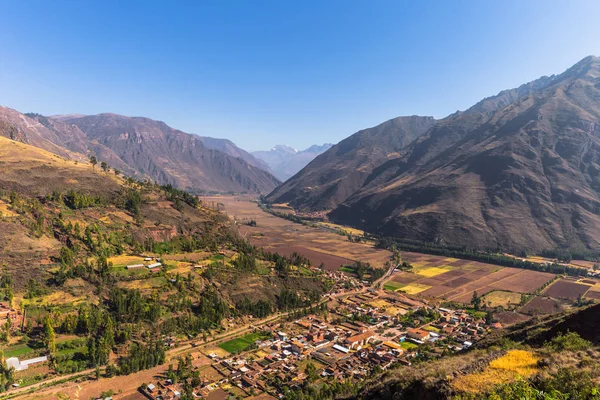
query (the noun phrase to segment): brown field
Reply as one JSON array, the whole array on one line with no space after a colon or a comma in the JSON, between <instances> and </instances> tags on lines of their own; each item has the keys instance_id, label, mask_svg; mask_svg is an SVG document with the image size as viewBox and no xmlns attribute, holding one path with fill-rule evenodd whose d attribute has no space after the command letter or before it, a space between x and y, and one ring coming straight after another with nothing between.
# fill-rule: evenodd
<instances>
[{"instance_id":1,"label":"brown field","mask_svg":"<svg viewBox=\"0 0 600 400\"><path fill-rule=\"evenodd\" d=\"M593 290L589 290L586 294L585 297L589 299L600 300L600 291Z\"/></svg>"},{"instance_id":2,"label":"brown field","mask_svg":"<svg viewBox=\"0 0 600 400\"><path fill-rule=\"evenodd\" d=\"M352 264L354 260L310 249L300 246L292 245L288 246L284 245L278 245L276 246L265 246L265 249L272 252L276 252L282 255L290 255L295 252L301 254L306 257L309 258L314 266L319 266L322 262L328 270L337 270L340 266L345 265Z\"/></svg>"},{"instance_id":3,"label":"brown field","mask_svg":"<svg viewBox=\"0 0 600 400\"><path fill-rule=\"evenodd\" d=\"M505 311L499 312L494 314L494 318L504 326L508 326L513 325L527 320L531 317L519 313L511 311Z\"/></svg>"},{"instance_id":4,"label":"brown field","mask_svg":"<svg viewBox=\"0 0 600 400\"><path fill-rule=\"evenodd\" d=\"M571 281L564 279L560 279L548 287L543 293L548 296L556 298L575 300L581 295L583 295L590 289L590 285L581 284Z\"/></svg>"},{"instance_id":5,"label":"brown field","mask_svg":"<svg viewBox=\"0 0 600 400\"><path fill-rule=\"evenodd\" d=\"M564 309L560 302L554 299L546 298L547 297L536 296L529 302L518 311L524 314L535 316L536 315L542 315L558 313Z\"/></svg>"},{"instance_id":6,"label":"brown field","mask_svg":"<svg viewBox=\"0 0 600 400\"><path fill-rule=\"evenodd\" d=\"M445 299L465 303L469 303L474 292L481 296L493 292L516 292L512 295L511 305L521 293L532 293L549 281L553 279L555 275L547 273L513 268L509 268L473 261L450 258L407 252L402 253L403 260L413 265L413 272L397 272L393 274L390 280L397 284L408 286L430 287L419 292L420 296Z\"/></svg>"},{"instance_id":7,"label":"brown field","mask_svg":"<svg viewBox=\"0 0 600 400\"><path fill-rule=\"evenodd\" d=\"M347 264L356 261L368 262L375 267L383 268L386 261L390 260L391 252L385 250L375 249L371 244L352 243L344 236L332 232L323 228L310 227L292 222L272 215L260 209L256 203L249 197L223 196L211 196L200 199L208 206L217 206L234 220L242 223L252 220L257 222L257 227L250 227L246 225L239 225L239 232L249 240L251 244L282 253L289 254L295 251L310 259L313 265L317 266L324 262L326 269L337 270L341 264Z\"/></svg>"}]
</instances>

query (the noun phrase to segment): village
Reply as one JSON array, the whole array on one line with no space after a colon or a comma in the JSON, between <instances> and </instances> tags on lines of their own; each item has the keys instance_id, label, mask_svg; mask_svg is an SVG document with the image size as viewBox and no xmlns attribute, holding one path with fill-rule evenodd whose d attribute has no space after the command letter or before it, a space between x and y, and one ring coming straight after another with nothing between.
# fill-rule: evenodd
<instances>
[{"instance_id":1,"label":"village","mask_svg":"<svg viewBox=\"0 0 600 400\"><path fill-rule=\"evenodd\" d=\"M430 305L426 301L413 299L399 292L375 291L362 282L340 274L339 288L326 296L327 307L290 321L278 321L256 328L249 335L222 343L217 347L204 347L188 362L188 366L199 364L191 372L196 375L195 386L191 388L187 381L178 384L177 375L187 362L181 360L175 371L165 371L164 378L141 383L139 393L152 400L174 400L186 393L195 398L218 399L241 398L263 399L284 398L289 391L301 388L307 382L350 382L359 381L394 366L410 366L414 363L467 349L491 330L501 328L500 324L487 322L484 313L463 309L453 309ZM235 345L245 341L245 345L234 351Z\"/></svg>"}]
</instances>

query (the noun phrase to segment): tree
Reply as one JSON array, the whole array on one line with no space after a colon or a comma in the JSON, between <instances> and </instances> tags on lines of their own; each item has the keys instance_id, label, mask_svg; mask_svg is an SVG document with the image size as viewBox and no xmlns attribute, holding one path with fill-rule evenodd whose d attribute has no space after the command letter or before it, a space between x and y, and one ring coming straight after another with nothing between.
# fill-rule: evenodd
<instances>
[{"instance_id":1,"label":"tree","mask_svg":"<svg viewBox=\"0 0 600 400\"><path fill-rule=\"evenodd\" d=\"M47 348L50 354L54 354L56 350L55 338L55 334L54 329L52 325L52 322L49 315L47 315L44 320L44 341Z\"/></svg>"},{"instance_id":2,"label":"tree","mask_svg":"<svg viewBox=\"0 0 600 400\"><path fill-rule=\"evenodd\" d=\"M306 365L305 370L306 375L309 382L313 382L317 380L318 379L318 375L317 370L315 366L312 362L308 362Z\"/></svg>"},{"instance_id":3,"label":"tree","mask_svg":"<svg viewBox=\"0 0 600 400\"><path fill-rule=\"evenodd\" d=\"M471 301L471 305L472 304L474 309L476 310L480 310L481 306L481 301L482 301L480 296L478 296L476 291L474 291L473 294Z\"/></svg>"},{"instance_id":4,"label":"tree","mask_svg":"<svg viewBox=\"0 0 600 400\"><path fill-rule=\"evenodd\" d=\"M119 176L121 174L120 170L115 168L114 170L113 168L113 171L115 175L115 176Z\"/></svg>"},{"instance_id":5,"label":"tree","mask_svg":"<svg viewBox=\"0 0 600 400\"><path fill-rule=\"evenodd\" d=\"M105 172L107 172L109 169L109 167L107 163L103 161L100 164L101 169Z\"/></svg>"},{"instance_id":6,"label":"tree","mask_svg":"<svg viewBox=\"0 0 600 400\"><path fill-rule=\"evenodd\" d=\"M96 157L96 156L93 155L89 157L89 160L93 167L94 169L98 162L98 161Z\"/></svg>"}]
</instances>

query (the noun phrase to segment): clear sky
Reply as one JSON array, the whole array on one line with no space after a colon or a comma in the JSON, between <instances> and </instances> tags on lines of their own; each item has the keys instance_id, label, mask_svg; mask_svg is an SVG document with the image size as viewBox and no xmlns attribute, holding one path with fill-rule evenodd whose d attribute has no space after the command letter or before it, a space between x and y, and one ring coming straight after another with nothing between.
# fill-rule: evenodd
<instances>
[{"instance_id":1,"label":"clear sky","mask_svg":"<svg viewBox=\"0 0 600 400\"><path fill-rule=\"evenodd\" d=\"M504 0L447 1L321 0L276 1L244 0L184 1L0 0L0 104L25 112L38 112L46 115L70 113L92 114L107 112L158 119L187 132L230 139L248 150L267 149L276 144L287 144L301 149L313 144L338 141L363 128L370 127L397 116L418 114L443 117L459 109L466 109L480 99L544 75L559 73L589 54L600 55L600 1Z\"/></svg>"}]
</instances>

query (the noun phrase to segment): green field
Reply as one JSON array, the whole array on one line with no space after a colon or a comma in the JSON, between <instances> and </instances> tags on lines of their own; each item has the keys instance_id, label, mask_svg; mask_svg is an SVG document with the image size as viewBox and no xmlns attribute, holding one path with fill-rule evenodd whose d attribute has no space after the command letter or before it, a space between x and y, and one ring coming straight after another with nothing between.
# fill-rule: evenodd
<instances>
[{"instance_id":1,"label":"green field","mask_svg":"<svg viewBox=\"0 0 600 400\"><path fill-rule=\"evenodd\" d=\"M268 338L269 337L259 333L252 333L223 343L218 345L222 349L230 353L233 353L243 351L256 341L260 339Z\"/></svg>"},{"instance_id":2,"label":"green field","mask_svg":"<svg viewBox=\"0 0 600 400\"><path fill-rule=\"evenodd\" d=\"M22 358L23 356L28 354L35 355L35 353L39 353L39 350L36 350L30 347L26 344L20 344L18 345L12 346L5 349L4 350L4 354L5 358L16 357Z\"/></svg>"},{"instance_id":3,"label":"green field","mask_svg":"<svg viewBox=\"0 0 600 400\"><path fill-rule=\"evenodd\" d=\"M383 286L385 290L394 291L403 287L407 285L405 285L391 280L387 282Z\"/></svg>"},{"instance_id":4,"label":"green field","mask_svg":"<svg viewBox=\"0 0 600 400\"><path fill-rule=\"evenodd\" d=\"M400 345L403 349L408 350L412 350L418 348L418 345L411 342L403 341L405 342L401 342Z\"/></svg>"}]
</instances>

